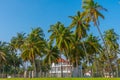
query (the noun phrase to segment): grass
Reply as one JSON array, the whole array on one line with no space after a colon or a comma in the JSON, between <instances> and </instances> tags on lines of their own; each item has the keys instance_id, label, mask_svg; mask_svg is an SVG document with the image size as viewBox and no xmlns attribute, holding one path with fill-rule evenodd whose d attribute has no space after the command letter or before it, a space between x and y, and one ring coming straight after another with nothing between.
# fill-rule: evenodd
<instances>
[{"instance_id":1,"label":"grass","mask_svg":"<svg viewBox=\"0 0 120 80\"><path fill-rule=\"evenodd\" d=\"M120 80L120 78L8 78L10 79L6 78L0 78L0 80Z\"/></svg>"}]
</instances>

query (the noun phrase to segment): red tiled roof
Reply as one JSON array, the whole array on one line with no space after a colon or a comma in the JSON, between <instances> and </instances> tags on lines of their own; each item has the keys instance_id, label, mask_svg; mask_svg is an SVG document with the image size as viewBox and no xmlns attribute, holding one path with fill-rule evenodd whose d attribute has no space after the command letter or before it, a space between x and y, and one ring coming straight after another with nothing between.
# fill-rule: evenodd
<instances>
[{"instance_id":1,"label":"red tiled roof","mask_svg":"<svg viewBox=\"0 0 120 80\"><path fill-rule=\"evenodd\" d=\"M68 63L68 61L64 59L60 58L56 60L58 61L56 62L60 63L61 62Z\"/></svg>"}]
</instances>

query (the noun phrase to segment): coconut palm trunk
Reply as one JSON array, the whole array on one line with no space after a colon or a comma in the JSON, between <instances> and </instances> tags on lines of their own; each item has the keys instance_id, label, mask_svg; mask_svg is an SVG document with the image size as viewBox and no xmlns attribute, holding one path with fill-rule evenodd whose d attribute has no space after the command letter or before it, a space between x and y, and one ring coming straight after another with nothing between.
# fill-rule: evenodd
<instances>
[{"instance_id":1,"label":"coconut palm trunk","mask_svg":"<svg viewBox=\"0 0 120 80\"><path fill-rule=\"evenodd\" d=\"M34 77L37 77L37 73L36 68L35 57L33 60L34 72Z\"/></svg>"},{"instance_id":2,"label":"coconut palm trunk","mask_svg":"<svg viewBox=\"0 0 120 80\"><path fill-rule=\"evenodd\" d=\"M73 65L70 61L70 77L72 77ZM71 65L72 65L72 66L71 67Z\"/></svg>"},{"instance_id":3,"label":"coconut palm trunk","mask_svg":"<svg viewBox=\"0 0 120 80\"><path fill-rule=\"evenodd\" d=\"M79 71L78 66L79 68L78 63L78 59L77 58L78 56L76 52L76 65L77 77L79 77Z\"/></svg>"}]
</instances>

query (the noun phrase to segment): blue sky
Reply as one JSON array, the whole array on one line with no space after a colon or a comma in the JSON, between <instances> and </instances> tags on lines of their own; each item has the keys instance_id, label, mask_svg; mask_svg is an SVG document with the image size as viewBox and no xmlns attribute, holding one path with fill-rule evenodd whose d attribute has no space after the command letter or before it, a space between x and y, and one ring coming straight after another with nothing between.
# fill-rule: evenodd
<instances>
[{"instance_id":1,"label":"blue sky","mask_svg":"<svg viewBox=\"0 0 120 80\"><path fill-rule=\"evenodd\" d=\"M70 25L71 19L68 18L68 16L72 16L75 15L78 10L81 11L82 11L81 6L81 0L0 0L0 41L10 41L11 38L16 35L17 32L23 32L28 33L32 30L30 29L36 27L41 27L43 30L47 38L49 37L49 33L47 32L50 27L48 27L52 24L54 24L58 21L62 22L66 26ZM104 14L105 18L105 20L101 20L100 18L100 23L101 23L100 27L102 31L102 32L109 29L114 28L116 32L116 33L120 35L120 0L94 0L97 2L101 5L107 9L108 9L108 12L101 12ZM91 31L91 32L96 35L98 35L97 29L92 26Z\"/></svg>"}]
</instances>

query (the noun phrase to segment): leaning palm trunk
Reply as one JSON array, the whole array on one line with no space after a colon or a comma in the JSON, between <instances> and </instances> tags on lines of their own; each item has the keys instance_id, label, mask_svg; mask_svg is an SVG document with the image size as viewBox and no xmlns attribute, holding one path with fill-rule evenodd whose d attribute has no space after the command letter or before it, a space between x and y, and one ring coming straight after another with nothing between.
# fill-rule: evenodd
<instances>
[{"instance_id":1,"label":"leaning palm trunk","mask_svg":"<svg viewBox=\"0 0 120 80\"><path fill-rule=\"evenodd\" d=\"M100 26L96 25L98 31L103 42L104 43L105 49L106 54L105 54L107 58L109 64L110 64L109 68L110 66L110 70L111 72L113 77L114 72L113 74L113 72L111 64L109 57L109 52L107 46L107 44L106 44L101 32L99 27ZM110 77L110 72L109 75Z\"/></svg>"},{"instance_id":2,"label":"leaning palm trunk","mask_svg":"<svg viewBox=\"0 0 120 80\"><path fill-rule=\"evenodd\" d=\"M82 43L83 49L84 49L87 60L87 62L89 62L88 57L87 51L85 45L83 41ZM83 38L83 36L80 37Z\"/></svg>"},{"instance_id":3,"label":"leaning palm trunk","mask_svg":"<svg viewBox=\"0 0 120 80\"><path fill-rule=\"evenodd\" d=\"M83 50L84 48L85 54L87 59L86 60L88 65L89 62L88 55L84 42L82 42ZM89 66L90 66L90 65L89 64ZM83 73L82 72L82 74L83 74Z\"/></svg>"},{"instance_id":4,"label":"leaning palm trunk","mask_svg":"<svg viewBox=\"0 0 120 80\"><path fill-rule=\"evenodd\" d=\"M87 58L87 62L89 62L88 57L87 51L85 45L83 41L82 45L85 52L86 58Z\"/></svg>"}]
</instances>

